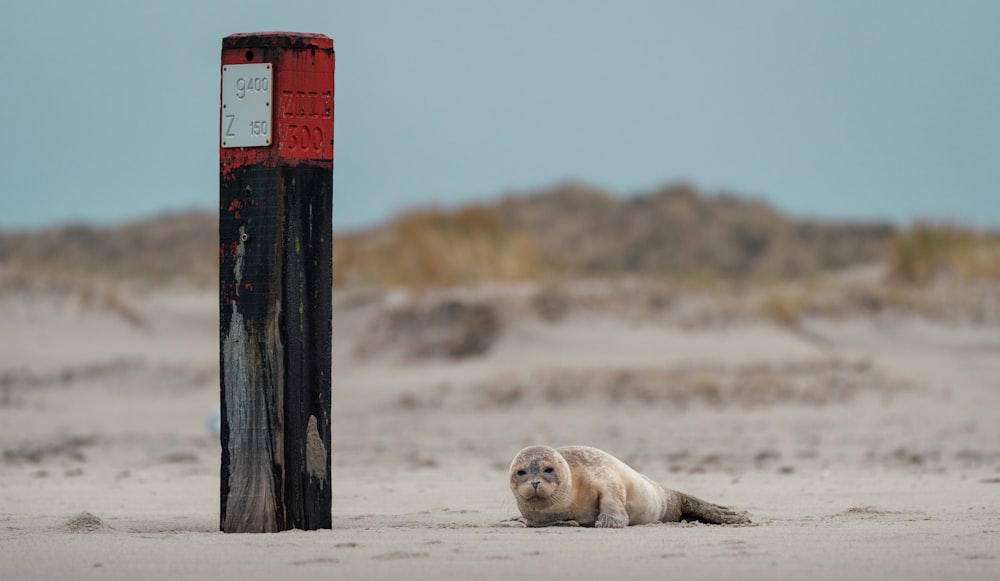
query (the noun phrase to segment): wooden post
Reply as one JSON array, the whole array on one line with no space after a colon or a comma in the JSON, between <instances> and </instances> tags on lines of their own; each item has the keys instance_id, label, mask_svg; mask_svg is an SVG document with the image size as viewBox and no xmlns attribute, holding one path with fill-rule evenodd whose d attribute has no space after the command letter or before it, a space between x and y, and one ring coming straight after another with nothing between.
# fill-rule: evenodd
<instances>
[{"instance_id":1,"label":"wooden post","mask_svg":"<svg viewBox=\"0 0 1000 581\"><path fill-rule=\"evenodd\" d=\"M223 41L220 123L220 348L221 378L221 530L228 532L271 532L295 528L308 530L331 527L331 386L332 200L335 55L331 38L321 35L276 32L227 36Z\"/></svg>"}]
</instances>

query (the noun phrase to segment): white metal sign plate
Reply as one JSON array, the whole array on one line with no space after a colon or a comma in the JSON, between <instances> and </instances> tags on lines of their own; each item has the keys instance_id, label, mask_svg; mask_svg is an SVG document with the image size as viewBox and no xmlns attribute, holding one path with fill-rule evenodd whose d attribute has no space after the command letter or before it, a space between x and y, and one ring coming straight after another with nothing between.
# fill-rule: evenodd
<instances>
[{"instance_id":1,"label":"white metal sign plate","mask_svg":"<svg viewBox=\"0 0 1000 581\"><path fill-rule=\"evenodd\" d=\"M221 144L223 148L271 146L272 140L272 108L273 68L270 63L256 64L224 65L222 69L222 97Z\"/></svg>"}]
</instances>

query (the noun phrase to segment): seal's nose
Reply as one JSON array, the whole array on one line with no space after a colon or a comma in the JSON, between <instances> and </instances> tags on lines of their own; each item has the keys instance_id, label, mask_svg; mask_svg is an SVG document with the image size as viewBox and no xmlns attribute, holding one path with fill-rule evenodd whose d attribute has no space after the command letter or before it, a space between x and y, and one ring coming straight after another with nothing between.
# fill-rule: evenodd
<instances>
[{"instance_id":1,"label":"seal's nose","mask_svg":"<svg viewBox=\"0 0 1000 581\"><path fill-rule=\"evenodd\" d=\"M531 482L532 485L536 490L540 483L540 481L535 481Z\"/></svg>"}]
</instances>

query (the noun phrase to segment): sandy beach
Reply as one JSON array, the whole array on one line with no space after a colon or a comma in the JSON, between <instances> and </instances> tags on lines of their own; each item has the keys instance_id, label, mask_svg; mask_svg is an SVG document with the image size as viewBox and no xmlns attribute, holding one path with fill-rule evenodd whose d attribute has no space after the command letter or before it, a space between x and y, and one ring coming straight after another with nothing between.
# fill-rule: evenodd
<instances>
[{"instance_id":1,"label":"sandy beach","mask_svg":"<svg viewBox=\"0 0 1000 581\"><path fill-rule=\"evenodd\" d=\"M1000 574L1000 330L994 319L855 312L806 317L793 327L752 316L713 320L688 316L697 297L680 291L652 315L570 297L556 313L538 306L539 290L529 285L422 295L369 290L335 293L333 397L333 530L237 536L219 532L219 443L208 427L219 396L217 295L213 289L127 285L96 291L35 281L12 283L7 277L0 296L0 579L261 579L317 577L343 579L511 579L530 571L535 578L824 579L990 579ZM751 526L664 524L613 530L523 527L507 484L507 466L520 448L539 443L555 446L582 444L603 448L668 487L749 512ZM495 318L484 336L468 336L429 315L441 301L488 305ZM477 347L460 358L447 354L456 342Z\"/></svg>"}]
</instances>

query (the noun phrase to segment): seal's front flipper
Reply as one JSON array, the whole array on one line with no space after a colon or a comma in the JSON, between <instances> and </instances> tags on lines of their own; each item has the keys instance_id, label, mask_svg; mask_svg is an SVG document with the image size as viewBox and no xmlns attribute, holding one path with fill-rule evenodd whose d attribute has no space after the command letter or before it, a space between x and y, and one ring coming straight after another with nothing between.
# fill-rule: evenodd
<instances>
[{"instance_id":1,"label":"seal's front flipper","mask_svg":"<svg viewBox=\"0 0 1000 581\"><path fill-rule=\"evenodd\" d=\"M615 516L604 513L600 513L597 518L594 525L595 528L623 528L629 525L628 517Z\"/></svg>"},{"instance_id":2,"label":"seal's front flipper","mask_svg":"<svg viewBox=\"0 0 1000 581\"><path fill-rule=\"evenodd\" d=\"M707 502L692 496L681 493L682 501L681 509L683 518L692 519L711 524L750 524L751 521L745 512L736 512L726 507Z\"/></svg>"},{"instance_id":3,"label":"seal's front flipper","mask_svg":"<svg viewBox=\"0 0 1000 581\"><path fill-rule=\"evenodd\" d=\"M603 483L600 491L598 502L599 513L594 524L595 528L623 528L628 526L630 522L630 517L627 509L625 489L618 483L614 482Z\"/></svg>"}]
</instances>

